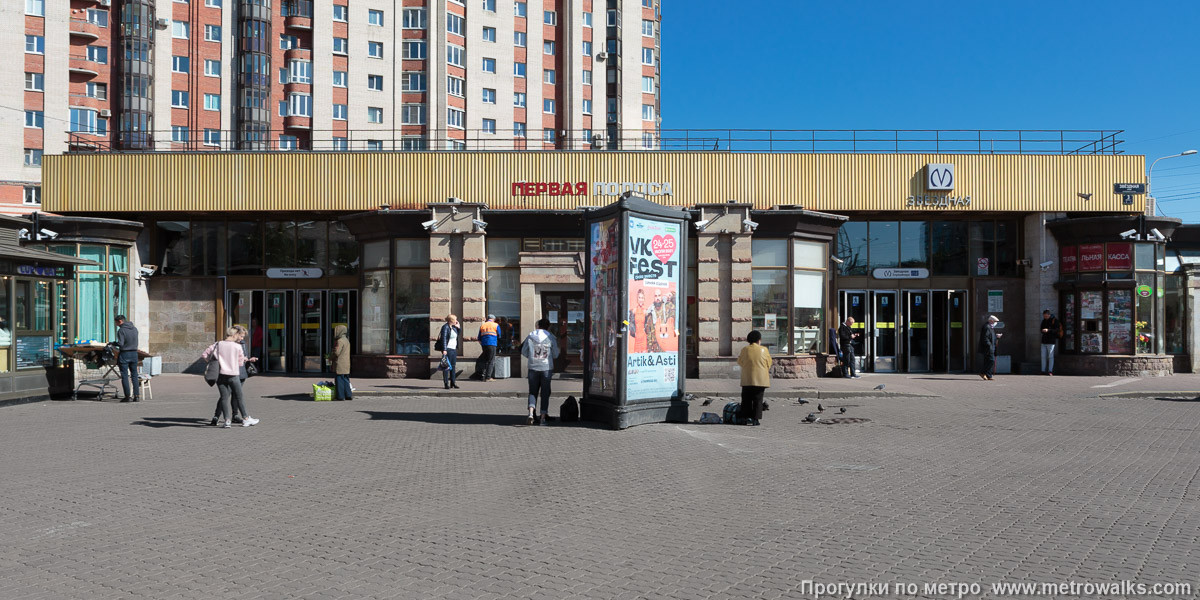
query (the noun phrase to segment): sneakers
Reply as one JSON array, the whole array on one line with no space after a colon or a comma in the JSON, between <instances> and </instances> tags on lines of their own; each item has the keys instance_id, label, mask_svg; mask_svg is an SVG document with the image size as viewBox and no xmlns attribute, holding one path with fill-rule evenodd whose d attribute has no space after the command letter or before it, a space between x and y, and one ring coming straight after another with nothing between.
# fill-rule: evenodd
<instances>
[{"instance_id":1,"label":"sneakers","mask_svg":"<svg viewBox=\"0 0 1200 600\"><path fill-rule=\"evenodd\" d=\"M247 417L243 420L242 427L249 427L255 425L260 422L260 420L252 417Z\"/></svg>"},{"instance_id":2,"label":"sneakers","mask_svg":"<svg viewBox=\"0 0 1200 600\"><path fill-rule=\"evenodd\" d=\"M210 426L216 426L220 423L218 417L213 417L211 421L210 422Z\"/></svg>"},{"instance_id":3,"label":"sneakers","mask_svg":"<svg viewBox=\"0 0 1200 600\"><path fill-rule=\"evenodd\" d=\"M540 426L547 426L547 418L545 414L540 415Z\"/></svg>"},{"instance_id":4,"label":"sneakers","mask_svg":"<svg viewBox=\"0 0 1200 600\"><path fill-rule=\"evenodd\" d=\"M222 428L230 428L233 426L232 425L231 421L223 421L221 425L219 426Z\"/></svg>"}]
</instances>

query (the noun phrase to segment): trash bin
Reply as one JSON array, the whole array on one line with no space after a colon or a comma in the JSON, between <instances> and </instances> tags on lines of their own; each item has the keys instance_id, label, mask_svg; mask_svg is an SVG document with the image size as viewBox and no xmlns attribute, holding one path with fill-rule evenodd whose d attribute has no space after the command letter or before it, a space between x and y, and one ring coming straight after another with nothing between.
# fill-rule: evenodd
<instances>
[{"instance_id":1,"label":"trash bin","mask_svg":"<svg viewBox=\"0 0 1200 600\"><path fill-rule=\"evenodd\" d=\"M502 379L511 377L511 364L509 356L495 356L493 363L493 377L497 379Z\"/></svg>"}]
</instances>

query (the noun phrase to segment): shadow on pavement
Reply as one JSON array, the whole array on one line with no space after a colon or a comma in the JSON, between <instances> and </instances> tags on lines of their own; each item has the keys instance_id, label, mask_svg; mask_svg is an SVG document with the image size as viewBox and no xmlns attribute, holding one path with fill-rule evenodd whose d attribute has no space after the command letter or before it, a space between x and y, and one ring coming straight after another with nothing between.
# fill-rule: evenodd
<instances>
[{"instance_id":1,"label":"shadow on pavement","mask_svg":"<svg viewBox=\"0 0 1200 600\"><path fill-rule=\"evenodd\" d=\"M1154 399L1159 401L1178 402L1200 402L1200 397L1189 398L1179 397L1158 397Z\"/></svg>"},{"instance_id":2,"label":"shadow on pavement","mask_svg":"<svg viewBox=\"0 0 1200 600\"><path fill-rule=\"evenodd\" d=\"M207 427L211 419L197 418L166 418L146 417L141 420L133 422L132 424L155 428L178 427Z\"/></svg>"},{"instance_id":3,"label":"shadow on pavement","mask_svg":"<svg viewBox=\"0 0 1200 600\"><path fill-rule=\"evenodd\" d=\"M293 401L303 401L313 403L313 397L312 393L295 393L293 394L289 394L265 396L260 397L264 399L273 399Z\"/></svg>"},{"instance_id":4,"label":"shadow on pavement","mask_svg":"<svg viewBox=\"0 0 1200 600\"><path fill-rule=\"evenodd\" d=\"M417 422L444 425L492 425L510 427L528 427L525 415L454 413L445 412L441 413L401 412L385 411L359 411L373 420L391 420ZM603 429L602 424L589 422L579 422L563 423L555 418L549 422L549 427L581 427Z\"/></svg>"}]
</instances>

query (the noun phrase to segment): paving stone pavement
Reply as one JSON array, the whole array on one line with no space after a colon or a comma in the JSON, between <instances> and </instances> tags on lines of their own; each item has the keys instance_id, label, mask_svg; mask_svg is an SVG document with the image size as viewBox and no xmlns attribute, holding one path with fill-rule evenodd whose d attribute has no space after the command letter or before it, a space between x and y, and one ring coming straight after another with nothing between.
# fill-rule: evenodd
<instances>
[{"instance_id":1,"label":"paving stone pavement","mask_svg":"<svg viewBox=\"0 0 1200 600\"><path fill-rule=\"evenodd\" d=\"M0 408L0 599L210 598L631 599L813 598L816 593L805 581L889 584L888 597L946 598L924 590L925 583L981 584L979 597L996 598L992 583L1187 583L1193 591L1156 597L1198 597L1200 580L1200 400L1097 397L1090 385L1059 383L1053 394L1041 394L1016 377L1006 385L947 384L940 397L831 399L823 416L851 422L812 425L800 422L816 405L774 400L762 427L685 424L644 425L620 432L573 424L526 427L520 399L427 396L365 397L346 403L307 403L283 381L252 379L248 404L261 425L227 430L207 427L216 395L192 378L155 388L158 399L135 404L104 402L45 402ZM895 584L916 584L918 593L896 592ZM692 407L691 419L721 406Z\"/></svg>"}]
</instances>

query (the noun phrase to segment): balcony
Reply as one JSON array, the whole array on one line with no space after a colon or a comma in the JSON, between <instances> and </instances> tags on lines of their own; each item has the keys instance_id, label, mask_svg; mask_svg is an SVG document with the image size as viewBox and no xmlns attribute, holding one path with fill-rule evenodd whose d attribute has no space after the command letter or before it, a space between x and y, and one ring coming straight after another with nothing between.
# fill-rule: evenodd
<instances>
[{"instance_id":1,"label":"balcony","mask_svg":"<svg viewBox=\"0 0 1200 600\"><path fill-rule=\"evenodd\" d=\"M293 129L312 130L312 117L296 116L289 115L284 117L284 125L286 129Z\"/></svg>"},{"instance_id":2,"label":"balcony","mask_svg":"<svg viewBox=\"0 0 1200 600\"><path fill-rule=\"evenodd\" d=\"M71 18L70 21L70 35L81 39L96 40L100 38L100 27L96 24L84 19Z\"/></svg>"},{"instance_id":3,"label":"balcony","mask_svg":"<svg viewBox=\"0 0 1200 600\"><path fill-rule=\"evenodd\" d=\"M69 70L71 74L83 75L90 78L98 75L100 66L96 63L90 60L84 55L78 55L72 54L69 58Z\"/></svg>"},{"instance_id":4,"label":"balcony","mask_svg":"<svg viewBox=\"0 0 1200 600\"><path fill-rule=\"evenodd\" d=\"M292 48L285 50L284 55L285 61L299 60L310 61L312 60L312 50L307 48Z\"/></svg>"},{"instance_id":5,"label":"balcony","mask_svg":"<svg viewBox=\"0 0 1200 600\"><path fill-rule=\"evenodd\" d=\"M284 27L305 30L311 30L313 18L313 4L311 0L287 0L281 4L281 11L284 17Z\"/></svg>"}]
</instances>

